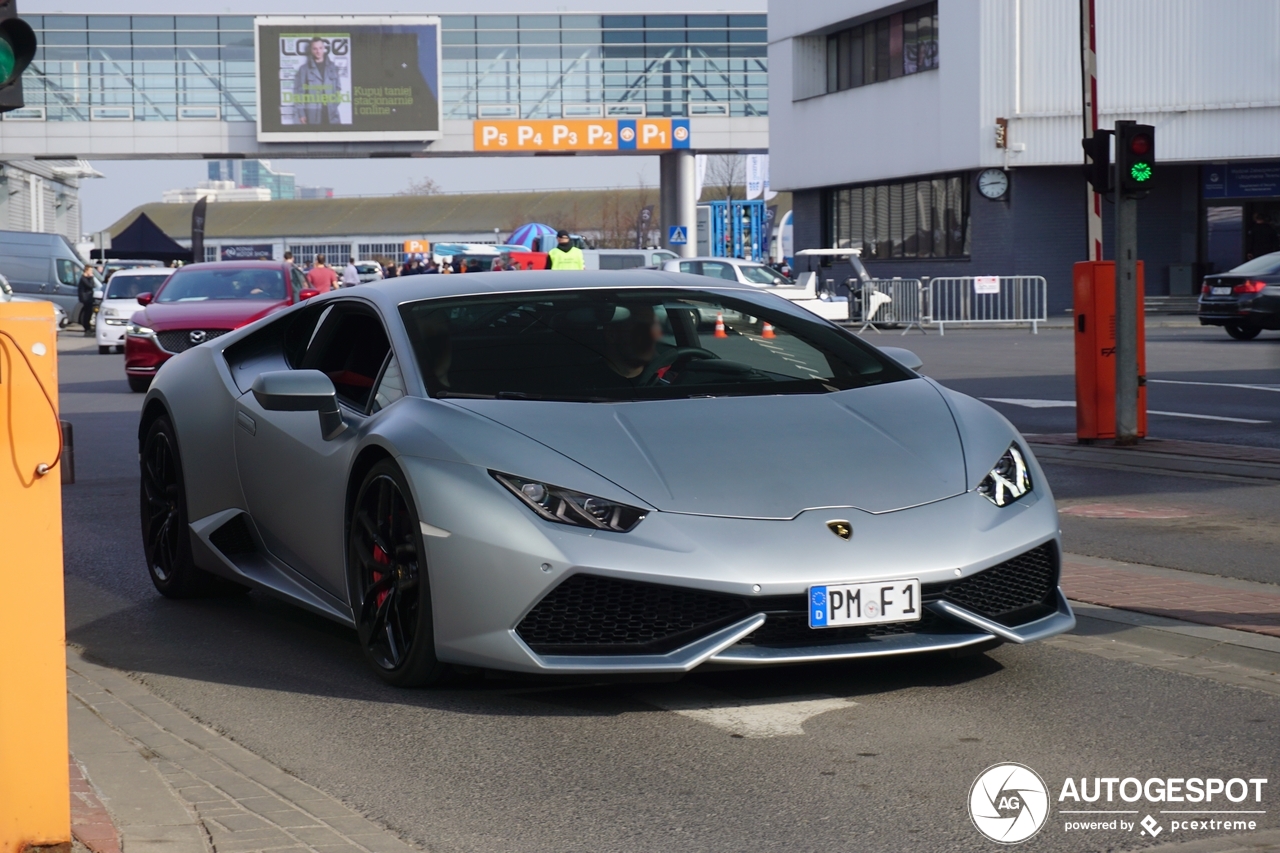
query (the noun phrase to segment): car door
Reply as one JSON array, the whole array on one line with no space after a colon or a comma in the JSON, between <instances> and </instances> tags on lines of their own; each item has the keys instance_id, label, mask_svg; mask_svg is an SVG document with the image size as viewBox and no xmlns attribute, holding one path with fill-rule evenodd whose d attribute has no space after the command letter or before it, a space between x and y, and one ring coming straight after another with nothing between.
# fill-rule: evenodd
<instances>
[{"instance_id":1,"label":"car door","mask_svg":"<svg viewBox=\"0 0 1280 853\"><path fill-rule=\"evenodd\" d=\"M369 304L354 299L337 301L325 310L296 368L323 371L334 383L340 410L349 428L332 440L323 439L316 412L283 412L263 410L250 391L239 398L235 429L236 459L245 500L266 546L274 555L331 595L346 601L344 534L347 477L363 422L380 407L379 393L387 394L378 384L389 366L390 346L382 320Z\"/></svg>"}]
</instances>

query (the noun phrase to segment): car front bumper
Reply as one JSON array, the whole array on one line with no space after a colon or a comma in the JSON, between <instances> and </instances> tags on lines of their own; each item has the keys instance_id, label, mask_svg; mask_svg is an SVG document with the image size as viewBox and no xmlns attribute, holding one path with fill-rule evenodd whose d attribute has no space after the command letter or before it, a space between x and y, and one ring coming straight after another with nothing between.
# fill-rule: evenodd
<instances>
[{"instance_id":1,"label":"car front bumper","mask_svg":"<svg viewBox=\"0 0 1280 853\"><path fill-rule=\"evenodd\" d=\"M1059 551L1057 511L1047 489L1000 509L973 491L915 508L876 515L847 508L806 511L788 521L765 521L653 512L630 533L597 532L543 522L498 486L484 471L465 464L401 458L423 516L437 648L441 661L531 673L678 673L694 669L785 664L951 650L998 642L1026 643L1071 630L1076 620L1058 586ZM578 575L696 595L720 596L743 604L740 615L683 635L680 646L636 653L589 644L576 654L571 644L526 642L521 624L556 588ZM919 579L924 590L924 619L865 632L808 628L798 612L811 585L905 579ZM1041 602L1012 619L991 615L949 599L941 590L989 570L997 569L1041 548L1054 555L1053 577ZM826 523L836 518L850 520L855 533L848 542L833 535ZM770 602L786 602L785 613Z\"/></svg>"}]
</instances>

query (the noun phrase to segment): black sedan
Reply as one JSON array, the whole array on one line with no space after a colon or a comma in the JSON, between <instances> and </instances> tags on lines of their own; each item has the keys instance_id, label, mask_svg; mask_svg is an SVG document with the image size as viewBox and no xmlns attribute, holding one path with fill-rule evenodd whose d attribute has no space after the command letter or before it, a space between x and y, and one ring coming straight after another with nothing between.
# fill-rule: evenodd
<instances>
[{"instance_id":1,"label":"black sedan","mask_svg":"<svg viewBox=\"0 0 1280 853\"><path fill-rule=\"evenodd\" d=\"M1204 278L1199 303L1199 318L1202 325L1222 325L1231 337L1238 340L1250 340L1257 337L1262 330L1280 330L1280 251L1255 258L1229 271Z\"/></svg>"}]
</instances>

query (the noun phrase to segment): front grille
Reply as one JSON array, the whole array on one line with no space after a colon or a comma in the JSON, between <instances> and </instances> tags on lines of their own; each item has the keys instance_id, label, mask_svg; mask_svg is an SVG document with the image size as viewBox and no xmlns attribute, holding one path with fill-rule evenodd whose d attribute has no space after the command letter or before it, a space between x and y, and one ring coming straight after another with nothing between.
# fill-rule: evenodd
<instances>
[{"instance_id":1,"label":"front grille","mask_svg":"<svg viewBox=\"0 0 1280 853\"><path fill-rule=\"evenodd\" d=\"M205 341L224 335L231 330L221 329L204 329L198 330L187 329L162 331L156 333L157 340L162 349L172 353L179 353L199 344L191 340L192 331L202 331L205 335Z\"/></svg>"},{"instance_id":2,"label":"front grille","mask_svg":"<svg viewBox=\"0 0 1280 853\"><path fill-rule=\"evenodd\" d=\"M931 584L928 591L922 590L922 596L926 601L940 597L975 613L1008 625L1017 625L1052 611L1056 603L1053 596L1059 577L1058 554L1055 544L1050 542L962 580L947 584L940 590Z\"/></svg>"},{"instance_id":3,"label":"front grille","mask_svg":"<svg viewBox=\"0 0 1280 853\"><path fill-rule=\"evenodd\" d=\"M739 644L757 646L824 646L902 634L971 631L972 627L925 610L920 621L867 626L814 629L808 627L807 594L743 597L664 585L579 574L572 576L550 592L517 626L517 633L534 652L541 654L603 655L662 654L701 638L752 613L766 613L766 622ZM922 584L922 603L943 599L1006 625L1018 625L1052 612L1058 577L1058 554L1054 543L1046 544L957 582Z\"/></svg>"},{"instance_id":4,"label":"front grille","mask_svg":"<svg viewBox=\"0 0 1280 853\"><path fill-rule=\"evenodd\" d=\"M571 577L553 590L520 622L517 632L530 648L540 654L629 654L666 653L746 615L746 605L737 597L662 585L579 574Z\"/></svg>"}]
</instances>

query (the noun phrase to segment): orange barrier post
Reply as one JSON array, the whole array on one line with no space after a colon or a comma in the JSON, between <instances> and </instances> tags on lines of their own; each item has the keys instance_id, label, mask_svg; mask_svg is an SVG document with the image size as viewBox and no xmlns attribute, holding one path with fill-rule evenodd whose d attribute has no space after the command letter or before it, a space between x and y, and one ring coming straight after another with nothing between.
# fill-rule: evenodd
<instances>
[{"instance_id":1,"label":"orange barrier post","mask_svg":"<svg viewBox=\"0 0 1280 853\"><path fill-rule=\"evenodd\" d=\"M714 329L714 338L728 338L722 313L718 313Z\"/></svg>"},{"instance_id":2,"label":"orange barrier post","mask_svg":"<svg viewBox=\"0 0 1280 853\"><path fill-rule=\"evenodd\" d=\"M51 303L0 303L0 414L5 446L0 449L0 617L0 853L28 853L33 850L70 850L70 825L60 471L58 467L61 431L57 411L56 327Z\"/></svg>"},{"instance_id":3,"label":"orange barrier post","mask_svg":"<svg viewBox=\"0 0 1280 853\"><path fill-rule=\"evenodd\" d=\"M1115 261L1076 262L1073 269L1075 337L1077 439L1082 443L1116 438L1115 281ZM1137 343L1139 372L1138 407L1138 435L1145 437L1147 432L1145 337L1143 308L1144 264L1138 260L1136 276L1138 321Z\"/></svg>"},{"instance_id":4,"label":"orange barrier post","mask_svg":"<svg viewBox=\"0 0 1280 853\"><path fill-rule=\"evenodd\" d=\"M763 324L761 336L764 339L774 339L776 336L774 327L768 322L764 320Z\"/></svg>"}]
</instances>

